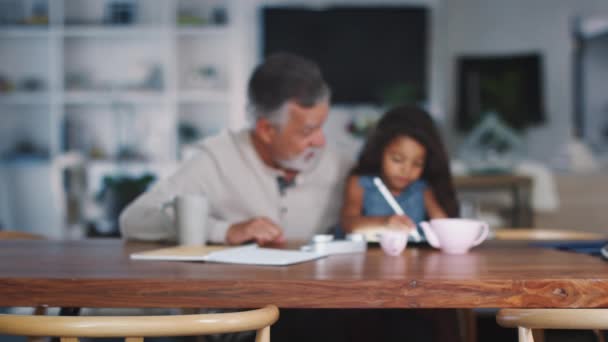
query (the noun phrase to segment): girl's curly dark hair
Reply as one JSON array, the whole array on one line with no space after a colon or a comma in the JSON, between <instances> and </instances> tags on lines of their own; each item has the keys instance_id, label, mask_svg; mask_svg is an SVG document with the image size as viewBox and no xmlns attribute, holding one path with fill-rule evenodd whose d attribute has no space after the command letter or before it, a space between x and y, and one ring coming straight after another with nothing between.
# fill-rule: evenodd
<instances>
[{"instance_id":1,"label":"girl's curly dark hair","mask_svg":"<svg viewBox=\"0 0 608 342\"><path fill-rule=\"evenodd\" d=\"M451 176L448 157L439 133L430 115L423 110L413 106L400 106L387 111L376 125L365 144L357 163L350 173L356 175L381 175L383 153L386 147L397 137L406 136L414 139L424 146L426 150L426 158L422 178L428 183L439 203L449 217L458 217L458 204Z\"/></svg>"}]
</instances>

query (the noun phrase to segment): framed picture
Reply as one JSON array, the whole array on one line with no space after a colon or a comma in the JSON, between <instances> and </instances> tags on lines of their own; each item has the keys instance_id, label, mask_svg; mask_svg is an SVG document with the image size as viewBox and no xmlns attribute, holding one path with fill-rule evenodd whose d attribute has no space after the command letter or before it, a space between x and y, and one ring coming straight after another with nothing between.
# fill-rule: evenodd
<instances>
[{"instance_id":1,"label":"framed picture","mask_svg":"<svg viewBox=\"0 0 608 342\"><path fill-rule=\"evenodd\" d=\"M494 112L510 127L519 130L525 129L526 127L540 124L545 121L542 76L542 59L540 54L526 54L524 55L481 56L460 56L457 61L457 109L456 120L457 128L462 131L468 131L481 122L486 113Z\"/></svg>"}]
</instances>

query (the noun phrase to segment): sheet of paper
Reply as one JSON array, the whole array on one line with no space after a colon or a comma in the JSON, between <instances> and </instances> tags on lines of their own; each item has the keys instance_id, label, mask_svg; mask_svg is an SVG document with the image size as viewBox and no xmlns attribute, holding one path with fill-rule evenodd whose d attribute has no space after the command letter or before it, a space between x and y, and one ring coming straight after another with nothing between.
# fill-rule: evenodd
<instances>
[{"instance_id":1,"label":"sheet of paper","mask_svg":"<svg viewBox=\"0 0 608 342\"><path fill-rule=\"evenodd\" d=\"M227 246L178 246L176 247L171 247L133 253L129 256L133 260L146 260L169 261L204 261L204 258L210 253L225 249L232 248Z\"/></svg>"},{"instance_id":2,"label":"sheet of paper","mask_svg":"<svg viewBox=\"0 0 608 342\"><path fill-rule=\"evenodd\" d=\"M210 262L241 264L275 266L282 266L300 263L317 259L327 256L326 253L309 252L293 250L286 250L266 248L261 248L254 245L238 247L210 253L205 257L205 261Z\"/></svg>"},{"instance_id":3,"label":"sheet of paper","mask_svg":"<svg viewBox=\"0 0 608 342\"><path fill-rule=\"evenodd\" d=\"M305 252L305 251L262 248L253 244L239 247L215 246L184 246L165 248L149 251L134 253L130 255L130 259L137 260L178 261L198 261L222 263L276 266L281 266L294 264L313 260L327 256L327 253Z\"/></svg>"}]
</instances>

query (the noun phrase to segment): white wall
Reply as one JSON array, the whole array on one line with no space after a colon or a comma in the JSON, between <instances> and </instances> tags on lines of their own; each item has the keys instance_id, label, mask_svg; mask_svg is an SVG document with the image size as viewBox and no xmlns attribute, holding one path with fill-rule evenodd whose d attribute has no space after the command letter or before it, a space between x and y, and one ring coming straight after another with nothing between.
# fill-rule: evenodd
<instances>
[{"instance_id":1,"label":"white wall","mask_svg":"<svg viewBox=\"0 0 608 342\"><path fill-rule=\"evenodd\" d=\"M608 76L608 34L603 36L588 40L585 44L584 71L585 106L585 121L584 123L586 140L599 151L608 152L608 147L605 140L601 138L602 131L608 129L608 92L606 92Z\"/></svg>"},{"instance_id":2,"label":"white wall","mask_svg":"<svg viewBox=\"0 0 608 342\"><path fill-rule=\"evenodd\" d=\"M544 58L544 91L547 122L541 126L528 130L525 136L530 157L548 162L556 152L562 142L573 133L573 81L572 77L573 53L573 44L571 33L574 16L608 10L608 1L599 0L442 0L445 7L445 34L446 54L444 58L446 64L444 88L446 96L442 106L450 113L454 113L455 95L454 63L455 57L461 54L500 53L511 53L533 51L540 51ZM451 136L450 140L455 143L459 140L457 136ZM454 126L449 122L450 127Z\"/></svg>"},{"instance_id":3,"label":"white wall","mask_svg":"<svg viewBox=\"0 0 608 342\"><path fill-rule=\"evenodd\" d=\"M454 123L456 85L454 63L456 57L461 54L506 54L522 52L537 51L543 55L544 98L547 119L545 124L527 130L525 136L530 157L548 162L557 151L561 143L573 134L573 82L572 78L573 46L571 32L574 16L608 10L608 1L602 0L399 0L377 2L369 0L324 0L308 1L286 0L258 0L240 4L242 32L247 32L243 40L247 54L243 68L246 76L260 60L260 29L257 10L264 5L307 5L320 7L334 5L370 5L395 4L427 5L431 10L431 37L430 90L430 107L446 136L449 147L454 152L462 137L453 131ZM247 81L244 77L242 86L243 92ZM257 30L243 29L257 26Z\"/></svg>"},{"instance_id":4,"label":"white wall","mask_svg":"<svg viewBox=\"0 0 608 342\"><path fill-rule=\"evenodd\" d=\"M319 7L338 5L424 5L431 9L431 35L429 72L430 84L430 107L433 115L438 118L452 150L456 149L461 138L453 132L453 116L456 96L454 61L459 54L508 53L539 51L544 55L544 91L547 122L541 126L527 130L526 139L531 158L547 161L556 153L561 141L570 136L573 130L572 119L573 113L572 85L573 43L571 37L571 29L573 16L608 11L608 1L604 0L389 0L380 1L366 0L252 0L238 2L234 7L232 22L236 24L237 40L233 46L241 58L235 67L236 83L235 94L243 94L233 110L245 112L246 84L251 71L260 60L260 38L261 30L258 10L265 5L297 5ZM233 128L240 128L246 124L245 116L236 116L238 120L229 124ZM343 127L340 122L334 127Z\"/></svg>"}]
</instances>

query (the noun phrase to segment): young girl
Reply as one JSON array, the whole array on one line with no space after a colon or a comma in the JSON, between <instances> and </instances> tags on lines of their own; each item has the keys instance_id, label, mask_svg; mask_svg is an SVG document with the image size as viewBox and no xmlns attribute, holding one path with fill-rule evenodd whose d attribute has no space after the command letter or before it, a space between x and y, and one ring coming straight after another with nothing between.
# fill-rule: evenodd
<instances>
[{"instance_id":1,"label":"young girl","mask_svg":"<svg viewBox=\"0 0 608 342\"><path fill-rule=\"evenodd\" d=\"M401 106L388 111L380 120L362 150L358 162L351 172L346 184L344 200L341 216L341 226L347 233L359 228L378 226L386 226L398 229L415 229L420 221L431 218L455 217L458 213L458 207L449 169L448 158L438 132L431 117L421 109L405 106ZM404 211L406 215L397 215L374 184L373 178L379 176Z\"/></svg>"}]
</instances>

